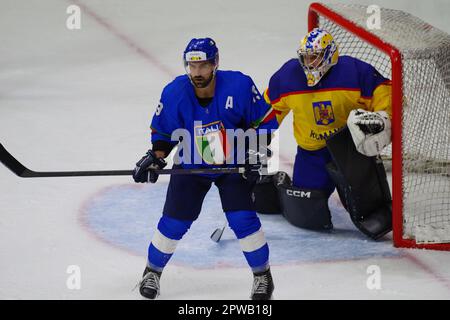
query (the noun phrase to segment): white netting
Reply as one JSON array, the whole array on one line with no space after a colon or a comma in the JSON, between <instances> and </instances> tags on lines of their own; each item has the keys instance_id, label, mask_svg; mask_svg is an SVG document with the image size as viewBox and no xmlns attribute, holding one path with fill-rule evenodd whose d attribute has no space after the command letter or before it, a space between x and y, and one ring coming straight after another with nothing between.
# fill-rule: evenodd
<instances>
[{"instance_id":1,"label":"white netting","mask_svg":"<svg viewBox=\"0 0 450 320\"><path fill-rule=\"evenodd\" d=\"M405 12L381 8L381 29L368 30L367 21L370 16L367 12L367 7L358 5L328 4L325 6L395 47L401 52L403 59L403 101L402 120L403 204L404 238L415 239L416 231L424 227L450 230L450 36L442 31ZM335 38L339 46L340 54L353 56L371 64L386 77L391 78L391 61L387 55L326 18L319 15L319 26L330 32ZM383 153L384 157L391 158L391 145Z\"/></svg>"}]
</instances>

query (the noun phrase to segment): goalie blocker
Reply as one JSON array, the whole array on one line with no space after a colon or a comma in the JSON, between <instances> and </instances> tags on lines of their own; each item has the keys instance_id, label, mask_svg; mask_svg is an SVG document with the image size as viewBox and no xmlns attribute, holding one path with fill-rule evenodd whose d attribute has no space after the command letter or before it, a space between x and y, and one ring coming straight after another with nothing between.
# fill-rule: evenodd
<instances>
[{"instance_id":1,"label":"goalie blocker","mask_svg":"<svg viewBox=\"0 0 450 320\"><path fill-rule=\"evenodd\" d=\"M352 221L361 232L374 239L378 239L392 230L391 195L384 168L382 162L375 157L367 157L357 151L349 131L346 127L327 141L327 147L331 154L333 161L327 165L327 170L335 183L341 202L350 215ZM281 213L292 224L298 227L316 230L332 230L331 216L328 206L328 198L319 190L312 190L293 187L288 175L282 171L274 175L268 176L256 185L253 194L257 213Z\"/></svg>"}]
</instances>

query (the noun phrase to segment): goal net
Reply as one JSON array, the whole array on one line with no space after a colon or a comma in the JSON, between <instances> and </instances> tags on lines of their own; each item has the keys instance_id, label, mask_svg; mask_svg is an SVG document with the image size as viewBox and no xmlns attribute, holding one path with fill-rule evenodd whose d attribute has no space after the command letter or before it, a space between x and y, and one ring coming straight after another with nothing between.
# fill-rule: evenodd
<instances>
[{"instance_id":1,"label":"goal net","mask_svg":"<svg viewBox=\"0 0 450 320\"><path fill-rule=\"evenodd\" d=\"M368 11L368 6L337 4L321 4L315 3L310 6L309 17L309 28L320 27L330 32L338 43L340 55L350 55L371 64L386 77L392 79L393 93L392 145L387 147L383 152L382 157L392 162L393 224L394 245L404 247L420 247L450 250L450 35L403 11L379 8L379 25L374 24L373 15L376 11Z\"/></svg>"}]
</instances>

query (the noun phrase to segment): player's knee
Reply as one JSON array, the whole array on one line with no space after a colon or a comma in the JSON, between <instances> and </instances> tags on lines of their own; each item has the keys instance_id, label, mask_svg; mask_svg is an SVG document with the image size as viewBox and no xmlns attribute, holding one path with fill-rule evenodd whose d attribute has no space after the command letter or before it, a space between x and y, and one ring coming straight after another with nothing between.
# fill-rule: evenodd
<instances>
[{"instance_id":1,"label":"player's knee","mask_svg":"<svg viewBox=\"0 0 450 320\"><path fill-rule=\"evenodd\" d=\"M259 219L255 211L230 211L225 213L230 227L236 235L238 239L241 239L255 233L261 229L261 224Z\"/></svg>"},{"instance_id":2,"label":"player's knee","mask_svg":"<svg viewBox=\"0 0 450 320\"><path fill-rule=\"evenodd\" d=\"M176 219L166 215L163 215L160 220L158 224L158 230L166 237L170 239L176 240L180 240L188 230L192 224L193 221Z\"/></svg>"},{"instance_id":3,"label":"player's knee","mask_svg":"<svg viewBox=\"0 0 450 320\"><path fill-rule=\"evenodd\" d=\"M328 205L328 196L327 192L320 190L307 189L290 186L280 186L280 197L283 208L283 215L290 223L298 227L315 230L329 230L333 228L331 220L331 214Z\"/></svg>"}]
</instances>

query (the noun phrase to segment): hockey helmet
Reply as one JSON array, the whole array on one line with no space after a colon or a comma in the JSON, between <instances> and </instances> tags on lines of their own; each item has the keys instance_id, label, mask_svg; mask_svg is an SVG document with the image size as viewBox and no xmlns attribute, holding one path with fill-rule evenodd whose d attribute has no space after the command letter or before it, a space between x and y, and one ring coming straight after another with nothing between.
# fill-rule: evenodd
<instances>
[{"instance_id":1,"label":"hockey helmet","mask_svg":"<svg viewBox=\"0 0 450 320\"><path fill-rule=\"evenodd\" d=\"M338 47L332 35L323 29L315 28L304 37L297 52L300 64L304 71L307 79L307 85L311 87L315 86L328 71L333 66L338 63Z\"/></svg>"},{"instance_id":2,"label":"hockey helmet","mask_svg":"<svg viewBox=\"0 0 450 320\"><path fill-rule=\"evenodd\" d=\"M210 38L193 38L188 44L183 54L183 59L186 66L189 62L210 61L216 64L218 63L218 58L219 56L218 49L214 40Z\"/></svg>"},{"instance_id":3,"label":"hockey helmet","mask_svg":"<svg viewBox=\"0 0 450 320\"><path fill-rule=\"evenodd\" d=\"M214 67L211 75L209 79L200 86L204 87L210 83L215 76L218 66L219 56L218 49L214 40L210 38L193 38L188 44L183 54L184 67L189 78L191 82L194 86L198 86L194 82L191 76L191 68L190 63L200 62L207 61L211 62Z\"/></svg>"}]
</instances>

